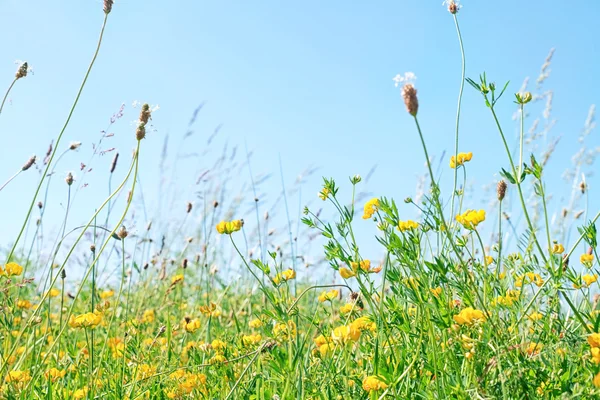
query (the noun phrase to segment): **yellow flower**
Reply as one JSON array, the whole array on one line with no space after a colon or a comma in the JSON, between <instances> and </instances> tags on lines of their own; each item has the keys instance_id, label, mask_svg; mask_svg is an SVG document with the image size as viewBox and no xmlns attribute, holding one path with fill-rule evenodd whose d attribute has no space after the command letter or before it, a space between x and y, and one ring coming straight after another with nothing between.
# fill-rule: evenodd
<instances>
[{"instance_id":1,"label":"yellow flower","mask_svg":"<svg viewBox=\"0 0 600 400\"><path fill-rule=\"evenodd\" d=\"M430 291L434 297L439 297L442 292L442 288L441 287L437 287L435 288L431 288Z\"/></svg>"},{"instance_id":2,"label":"yellow flower","mask_svg":"<svg viewBox=\"0 0 600 400\"><path fill-rule=\"evenodd\" d=\"M469 153L458 153L457 157L455 159L455 155L451 156L450 161L450 166L453 170L454 169L458 166L464 165L465 162L467 162L471 161L472 157L472 152L467 152Z\"/></svg>"},{"instance_id":3,"label":"yellow flower","mask_svg":"<svg viewBox=\"0 0 600 400\"><path fill-rule=\"evenodd\" d=\"M227 346L225 342L221 340L217 339L216 339L211 342L211 347L217 352L222 352L226 347Z\"/></svg>"},{"instance_id":4,"label":"yellow flower","mask_svg":"<svg viewBox=\"0 0 600 400\"><path fill-rule=\"evenodd\" d=\"M378 208L379 206L379 200L376 198L374 198L370 200L364 205L364 213L362 218L365 219L370 219Z\"/></svg>"},{"instance_id":5,"label":"yellow flower","mask_svg":"<svg viewBox=\"0 0 600 400\"><path fill-rule=\"evenodd\" d=\"M64 377L66 373L66 371L64 370L60 370L56 368L53 367L46 371L44 375L45 375L45 377L53 382L55 382L59 379Z\"/></svg>"},{"instance_id":6,"label":"yellow flower","mask_svg":"<svg viewBox=\"0 0 600 400\"><path fill-rule=\"evenodd\" d=\"M351 341L356 341L360 338L361 332L357 326L351 324L347 326L340 326L334 329L332 333L332 340L337 343L343 343L341 344L347 343Z\"/></svg>"},{"instance_id":7,"label":"yellow flower","mask_svg":"<svg viewBox=\"0 0 600 400\"><path fill-rule=\"evenodd\" d=\"M382 390L387 388L388 386L380 377L374 376L367 376L363 381L363 389L367 392Z\"/></svg>"},{"instance_id":8,"label":"yellow flower","mask_svg":"<svg viewBox=\"0 0 600 400\"><path fill-rule=\"evenodd\" d=\"M399 221L398 225L398 229L403 232L416 229L420 226L417 222L410 220L406 220L408 221Z\"/></svg>"},{"instance_id":9,"label":"yellow flower","mask_svg":"<svg viewBox=\"0 0 600 400\"><path fill-rule=\"evenodd\" d=\"M23 267L18 264L14 262L9 262L9 263L5 265L5 270L1 273L0 274L4 274L9 277L12 276L16 276L21 275L23 271ZM2 271L1 268L0 271Z\"/></svg>"},{"instance_id":10,"label":"yellow flower","mask_svg":"<svg viewBox=\"0 0 600 400\"><path fill-rule=\"evenodd\" d=\"M542 319L544 315L538 312L533 312L527 317L532 321L538 321Z\"/></svg>"},{"instance_id":11,"label":"yellow flower","mask_svg":"<svg viewBox=\"0 0 600 400\"><path fill-rule=\"evenodd\" d=\"M564 247L562 244L554 243L552 249L552 253L555 254L562 254L564 251Z\"/></svg>"},{"instance_id":12,"label":"yellow flower","mask_svg":"<svg viewBox=\"0 0 600 400\"><path fill-rule=\"evenodd\" d=\"M249 323L249 327L252 328L259 328L263 326L263 322L259 319L257 318L255 319L250 321Z\"/></svg>"},{"instance_id":13,"label":"yellow flower","mask_svg":"<svg viewBox=\"0 0 600 400\"><path fill-rule=\"evenodd\" d=\"M343 267L342 266L339 270L339 272L342 278L347 279L348 279L355 276L356 274L351 270L347 268Z\"/></svg>"},{"instance_id":14,"label":"yellow flower","mask_svg":"<svg viewBox=\"0 0 600 400\"><path fill-rule=\"evenodd\" d=\"M283 272L277 274L273 279L274 283L277 284L281 283L282 281L286 281L294 279L296 277L296 273L295 270L291 269L286 269L288 270L282 271Z\"/></svg>"},{"instance_id":15,"label":"yellow flower","mask_svg":"<svg viewBox=\"0 0 600 400\"><path fill-rule=\"evenodd\" d=\"M155 311L152 309L147 309L149 310L145 310L142 316L142 323L150 323L154 322L155 318Z\"/></svg>"},{"instance_id":16,"label":"yellow flower","mask_svg":"<svg viewBox=\"0 0 600 400\"><path fill-rule=\"evenodd\" d=\"M339 291L334 289L333 290L329 290L331 291L321 293L318 298L319 302L331 301L332 300L339 296Z\"/></svg>"},{"instance_id":17,"label":"yellow flower","mask_svg":"<svg viewBox=\"0 0 600 400\"><path fill-rule=\"evenodd\" d=\"M326 337L321 334L315 338L313 340L316 346L320 346L329 342L329 341Z\"/></svg>"},{"instance_id":18,"label":"yellow flower","mask_svg":"<svg viewBox=\"0 0 600 400\"><path fill-rule=\"evenodd\" d=\"M241 341L244 346L248 346L259 343L260 342L262 338L260 334L252 334L250 335L243 335Z\"/></svg>"},{"instance_id":19,"label":"yellow flower","mask_svg":"<svg viewBox=\"0 0 600 400\"><path fill-rule=\"evenodd\" d=\"M477 225L485 220L486 215L484 210L478 210L480 211L472 210L468 210L464 213L456 216L456 221L463 225L467 229L473 230Z\"/></svg>"},{"instance_id":20,"label":"yellow flower","mask_svg":"<svg viewBox=\"0 0 600 400\"><path fill-rule=\"evenodd\" d=\"M91 312L75 316L71 315L69 322L69 325L73 328L81 328L79 327L88 328L94 328L102 322L102 314L98 312Z\"/></svg>"},{"instance_id":21,"label":"yellow flower","mask_svg":"<svg viewBox=\"0 0 600 400\"><path fill-rule=\"evenodd\" d=\"M324 357L329 353L335 348L335 345L332 343L326 343L319 346L319 350L321 357Z\"/></svg>"},{"instance_id":22,"label":"yellow flower","mask_svg":"<svg viewBox=\"0 0 600 400\"><path fill-rule=\"evenodd\" d=\"M592 334L588 336L587 340L589 345L592 347L600 347L600 333L592 333Z\"/></svg>"},{"instance_id":23,"label":"yellow flower","mask_svg":"<svg viewBox=\"0 0 600 400\"><path fill-rule=\"evenodd\" d=\"M527 354L530 355L538 355L541 351L543 347L543 344L534 342L530 342L532 343L529 343L526 349Z\"/></svg>"},{"instance_id":24,"label":"yellow flower","mask_svg":"<svg viewBox=\"0 0 600 400\"><path fill-rule=\"evenodd\" d=\"M358 330L358 331L362 332L367 330L373 332L376 330L376 324L373 322L367 317L359 317L350 324L351 327Z\"/></svg>"},{"instance_id":25,"label":"yellow flower","mask_svg":"<svg viewBox=\"0 0 600 400\"><path fill-rule=\"evenodd\" d=\"M544 280L539 274L531 272L527 272L527 273L523 275L516 278L515 282L515 286L517 287L521 287L525 284L533 283L534 284L539 287L543 286Z\"/></svg>"},{"instance_id":26,"label":"yellow flower","mask_svg":"<svg viewBox=\"0 0 600 400\"><path fill-rule=\"evenodd\" d=\"M200 328L200 321L196 319L192 320L188 319L185 319L184 322L184 327L187 332L192 333L196 331L196 330Z\"/></svg>"},{"instance_id":27,"label":"yellow flower","mask_svg":"<svg viewBox=\"0 0 600 400\"><path fill-rule=\"evenodd\" d=\"M234 232L238 231L242 228L244 223L243 220L235 220L231 221L223 221L219 222L216 226L216 229L219 234L231 234Z\"/></svg>"},{"instance_id":28,"label":"yellow flower","mask_svg":"<svg viewBox=\"0 0 600 400\"><path fill-rule=\"evenodd\" d=\"M468 307L460 311L458 315L453 316L454 321L460 325L470 325L476 322L481 321L485 321L486 318L484 313L480 310L474 309L472 307Z\"/></svg>"},{"instance_id":29,"label":"yellow flower","mask_svg":"<svg viewBox=\"0 0 600 400\"><path fill-rule=\"evenodd\" d=\"M184 275L182 274L178 274L174 276L173 276L171 280L171 284L174 285L184 280Z\"/></svg>"},{"instance_id":30,"label":"yellow flower","mask_svg":"<svg viewBox=\"0 0 600 400\"><path fill-rule=\"evenodd\" d=\"M105 290L107 291L102 291L99 296L100 296L101 299L106 299L112 297L114 294L114 290Z\"/></svg>"},{"instance_id":31,"label":"yellow flower","mask_svg":"<svg viewBox=\"0 0 600 400\"><path fill-rule=\"evenodd\" d=\"M296 324L291 319L286 323L280 323L276 324L273 328L273 332L274 336L279 337L277 338L287 339L291 338L296 335L297 330L296 329Z\"/></svg>"},{"instance_id":32,"label":"yellow flower","mask_svg":"<svg viewBox=\"0 0 600 400\"><path fill-rule=\"evenodd\" d=\"M89 391L87 387L82 388L84 389L78 389L73 392L73 399L78 400L80 400L86 397L88 392Z\"/></svg>"},{"instance_id":33,"label":"yellow flower","mask_svg":"<svg viewBox=\"0 0 600 400\"><path fill-rule=\"evenodd\" d=\"M11 383L23 383L27 382L32 379L31 378L29 371L13 370L8 373L5 378L5 381Z\"/></svg>"},{"instance_id":34,"label":"yellow flower","mask_svg":"<svg viewBox=\"0 0 600 400\"><path fill-rule=\"evenodd\" d=\"M345 314L350 313L353 309L357 309L358 308L351 303L348 303L340 307L340 313Z\"/></svg>"},{"instance_id":35,"label":"yellow flower","mask_svg":"<svg viewBox=\"0 0 600 400\"><path fill-rule=\"evenodd\" d=\"M18 308L29 309L33 307L33 304L28 300L18 300L17 302L17 306Z\"/></svg>"},{"instance_id":36,"label":"yellow flower","mask_svg":"<svg viewBox=\"0 0 600 400\"><path fill-rule=\"evenodd\" d=\"M585 282L586 286L587 287L588 287L593 283L597 281L597 275L589 275L587 274L582 276L582 280Z\"/></svg>"},{"instance_id":37,"label":"yellow flower","mask_svg":"<svg viewBox=\"0 0 600 400\"><path fill-rule=\"evenodd\" d=\"M57 288L53 288L48 291L48 297L54 298L61 294L60 290L56 289Z\"/></svg>"},{"instance_id":38,"label":"yellow flower","mask_svg":"<svg viewBox=\"0 0 600 400\"><path fill-rule=\"evenodd\" d=\"M319 197L324 201L328 199L329 194L331 193L329 189L327 188L323 188L319 193Z\"/></svg>"},{"instance_id":39,"label":"yellow flower","mask_svg":"<svg viewBox=\"0 0 600 400\"><path fill-rule=\"evenodd\" d=\"M485 255L485 265L488 266L493 263L494 260L492 256L487 255L486 257Z\"/></svg>"},{"instance_id":40,"label":"yellow flower","mask_svg":"<svg viewBox=\"0 0 600 400\"><path fill-rule=\"evenodd\" d=\"M600 348L596 347L592 347L591 350L591 358L593 363L596 364L600 364Z\"/></svg>"},{"instance_id":41,"label":"yellow flower","mask_svg":"<svg viewBox=\"0 0 600 400\"><path fill-rule=\"evenodd\" d=\"M591 268L593 264L594 260L594 256L591 254L582 254L580 257L580 263L589 268Z\"/></svg>"},{"instance_id":42,"label":"yellow flower","mask_svg":"<svg viewBox=\"0 0 600 400\"><path fill-rule=\"evenodd\" d=\"M139 378L137 379L144 379L148 378L156 373L156 366L151 366L147 364L142 364L138 366L138 370Z\"/></svg>"},{"instance_id":43,"label":"yellow flower","mask_svg":"<svg viewBox=\"0 0 600 400\"><path fill-rule=\"evenodd\" d=\"M600 373L598 373L598 375L597 373L593 379L593 383L595 387L600 387Z\"/></svg>"}]
</instances>

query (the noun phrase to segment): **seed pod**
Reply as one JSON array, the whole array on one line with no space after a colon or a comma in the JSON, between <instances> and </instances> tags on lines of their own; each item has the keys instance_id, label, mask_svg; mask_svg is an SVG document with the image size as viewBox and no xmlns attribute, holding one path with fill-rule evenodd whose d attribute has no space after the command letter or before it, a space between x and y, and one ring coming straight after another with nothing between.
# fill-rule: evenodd
<instances>
[{"instance_id":1,"label":"seed pod","mask_svg":"<svg viewBox=\"0 0 600 400\"><path fill-rule=\"evenodd\" d=\"M498 182L497 187L497 197L499 201L502 201L504 198L506 193L507 187L506 181L502 180Z\"/></svg>"},{"instance_id":2,"label":"seed pod","mask_svg":"<svg viewBox=\"0 0 600 400\"><path fill-rule=\"evenodd\" d=\"M406 84L402 90L402 95L408 113L412 115L412 116L416 116L418 111L418 104L417 91L412 84Z\"/></svg>"}]
</instances>

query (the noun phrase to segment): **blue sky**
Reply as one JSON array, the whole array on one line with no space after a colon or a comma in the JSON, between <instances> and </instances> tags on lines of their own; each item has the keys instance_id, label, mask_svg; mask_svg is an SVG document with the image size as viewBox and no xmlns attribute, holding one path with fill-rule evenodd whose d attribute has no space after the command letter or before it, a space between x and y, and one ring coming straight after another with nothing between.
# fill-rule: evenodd
<instances>
[{"instance_id":1,"label":"blue sky","mask_svg":"<svg viewBox=\"0 0 600 400\"><path fill-rule=\"evenodd\" d=\"M86 159L112 114L124 103L127 110L107 144L128 155L134 144L132 123L138 113L130 107L134 100L161 105L153 120L155 129L142 144L142 177L147 202L154 203L162 194L151 188L157 187L157 165L165 135L177 138L185 134L192 111L204 101L192 139L184 145L186 150L201 152L207 137L221 123L220 141L243 146L245 141L254 152L253 171L278 173L281 156L287 186L309 165L320 168L302 189L306 199L319 191L321 175L330 176L347 186L347 176L366 173L377 163L377 170L365 188L372 193L401 199L414 195L418 176L424 172L424 160L416 132L391 78L398 73L414 71L420 100L420 119L433 157L453 151L456 100L460 79L460 56L453 20L439 0L358 2L202 1L117 0L109 19L101 52L62 144L64 149L70 141L82 141L81 150L66 155L56 170L62 178ZM534 83L549 49L556 48L549 77L542 89L554 91L552 113L557 122L546 141L563 137L545 177L554 190L553 210L563 208L561 174L578 148L577 140L591 105L599 103L598 50L600 3L594 0L565 2L507 0L503 2L465 1L459 15L467 56L467 76L474 77L484 71L496 82L512 81L498 111L512 144L516 143L513 96L528 75ZM0 4L0 37L4 38L0 62L0 85L8 86L16 69L15 60L27 60L35 73L17 83L0 118L2 168L0 180L8 179L32 153L42 159L49 142L60 130L92 54L103 18L101 0L65 0L58 2L6 0ZM500 166L508 167L489 113L474 90L465 88L460 150L476 153L468 171L472 186L472 206L485 204L480 187L497 179ZM23 174L0 194L3 225L0 240L4 245L13 240L39 176L33 172ZM106 171L92 174L72 218L74 225L90 214L106 193ZM196 177L182 167L177 176L188 196ZM55 204L66 201L64 189L50 192ZM265 191L275 193L281 190L279 178L271 180ZM447 184L451 176L445 157L440 173ZM95 163L97 170L108 169L110 154ZM589 147L600 146L596 131L587 139ZM544 105L533 105L528 127ZM407 217L415 216L413 209L406 208Z\"/></svg>"}]
</instances>

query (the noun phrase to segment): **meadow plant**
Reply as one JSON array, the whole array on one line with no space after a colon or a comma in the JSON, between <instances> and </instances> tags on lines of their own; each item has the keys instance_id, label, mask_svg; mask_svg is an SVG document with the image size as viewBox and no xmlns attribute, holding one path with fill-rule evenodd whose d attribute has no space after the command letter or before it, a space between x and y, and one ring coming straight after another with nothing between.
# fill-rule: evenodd
<instances>
[{"instance_id":1,"label":"meadow plant","mask_svg":"<svg viewBox=\"0 0 600 400\"><path fill-rule=\"evenodd\" d=\"M0 398L13 399L424 399L468 399L595 398L600 395L600 313L598 309L598 259L596 223L600 215L588 213L588 184L584 177L598 152L582 146L564 176L574 187L565 209L552 215L544 173L558 142L554 141L544 150L536 146L550 131L552 92L532 93L524 87L514 94L518 127L517 150L513 150L497 105L508 100L509 83L498 86L485 75L467 79L463 41L459 25L460 5L454 0L444 2L454 22L461 54L461 72L452 153L443 163L452 176L452 190L448 195L434 172L427 144L431 138L419 122L419 108L427 107L428 99L419 97L414 73L394 77L428 168L423 193L400 202L382 196L365 197L365 177L350 176L348 197L333 178L324 178L321 190L296 219L290 210L291 196L301 197L304 178L316 172L309 167L290 190L286 190L280 159L281 192L271 203L261 187L270 177L253 175L249 147L240 162L236 147L210 150L220 127L206 140L204 153L189 155L195 162L216 154L214 164L196 164L190 191L163 190L178 179L184 149L202 106L197 107L175 154L173 166L168 167L168 136L160 159L159 202L153 215L146 207L140 165L144 141L156 140L151 120L157 108L143 102L130 138L135 147L131 157L106 144L126 110L124 104L111 118L78 177L69 171L64 180L52 180L63 157L82 148L80 141L62 147L62 140L99 52L113 0L103 0L104 21L94 55L63 126L40 163L40 177L23 222L0 270L1 303ZM478 150L460 147L462 97L466 86L481 97L481 111L487 113L503 143L506 162L492 186L489 209L468 208L467 172L478 159ZM84 224L74 226L70 212L91 166L105 155L112 156L106 167L108 192ZM66 192L67 204L57 230L44 229L52 182ZM383 257L378 261L365 253L358 231L372 231ZM537 118L529 131L524 130L527 112L539 100L545 100L543 131ZM315 264L333 273L333 281L302 278L303 269L316 276ZM583 144L595 127L592 105L579 141ZM11 182L35 164L35 155L0 188L4 196ZM249 172L249 183L232 189L229 181L241 171ZM23 62L3 100L30 68ZM548 77L552 50L537 81L538 89ZM310 263L316 245L322 245L323 258ZM570 236L577 222L577 235Z\"/></svg>"}]
</instances>

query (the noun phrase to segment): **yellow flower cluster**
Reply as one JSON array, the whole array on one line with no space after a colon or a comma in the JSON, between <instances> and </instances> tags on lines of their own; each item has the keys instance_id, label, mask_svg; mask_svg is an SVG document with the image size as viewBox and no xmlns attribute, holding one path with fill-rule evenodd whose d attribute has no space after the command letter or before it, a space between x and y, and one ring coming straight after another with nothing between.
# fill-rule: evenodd
<instances>
[{"instance_id":1,"label":"yellow flower cluster","mask_svg":"<svg viewBox=\"0 0 600 400\"><path fill-rule=\"evenodd\" d=\"M18 264L14 262L10 262L5 265L4 270L1 266L0 269L0 275L5 275L8 277L21 275L23 271L23 267Z\"/></svg>"},{"instance_id":2,"label":"yellow flower cluster","mask_svg":"<svg viewBox=\"0 0 600 400\"><path fill-rule=\"evenodd\" d=\"M328 199L329 194L331 193L329 189L327 188L323 188L319 193L319 197L324 201Z\"/></svg>"},{"instance_id":3,"label":"yellow flower cluster","mask_svg":"<svg viewBox=\"0 0 600 400\"><path fill-rule=\"evenodd\" d=\"M519 299L520 295L521 292L516 290L511 290L509 289L504 296L500 296L498 297L492 302L492 306L501 305L507 307L509 307L513 305Z\"/></svg>"},{"instance_id":4,"label":"yellow flower cluster","mask_svg":"<svg viewBox=\"0 0 600 400\"><path fill-rule=\"evenodd\" d=\"M375 332L376 328L376 324L366 317L359 317L348 325L343 325L336 328L332 331L331 337L334 343L343 344L351 342L356 342L360 337L362 332L367 331Z\"/></svg>"},{"instance_id":5,"label":"yellow flower cluster","mask_svg":"<svg viewBox=\"0 0 600 400\"><path fill-rule=\"evenodd\" d=\"M97 326L102 322L103 318L102 314L98 312L91 312L75 316L71 315L69 322L69 325L73 328L93 328Z\"/></svg>"},{"instance_id":6,"label":"yellow flower cluster","mask_svg":"<svg viewBox=\"0 0 600 400\"><path fill-rule=\"evenodd\" d=\"M327 291L321 293L318 298L319 302L322 302L331 301L334 299L339 296L339 291L334 289L333 290Z\"/></svg>"},{"instance_id":7,"label":"yellow flower cluster","mask_svg":"<svg viewBox=\"0 0 600 400\"><path fill-rule=\"evenodd\" d=\"M243 346L250 346L256 344L260 342L262 338L260 334L251 334L249 335L243 335L241 339Z\"/></svg>"},{"instance_id":8,"label":"yellow flower cluster","mask_svg":"<svg viewBox=\"0 0 600 400\"><path fill-rule=\"evenodd\" d=\"M365 219L370 219L379 207L379 199L375 198L374 198L370 200L364 205L364 212L362 218Z\"/></svg>"},{"instance_id":9,"label":"yellow flower cluster","mask_svg":"<svg viewBox=\"0 0 600 400\"><path fill-rule=\"evenodd\" d=\"M367 392L382 390L385 390L388 386L382 379L382 378L375 376L367 376L363 381L363 389Z\"/></svg>"},{"instance_id":10,"label":"yellow flower cluster","mask_svg":"<svg viewBox=\"0 0 600 400\"><path fill-rule=\"evenodd\" d=\"M486 317L484 313L480 310L474 309L471 307L467 307L460 311L458 315L452 316L455 322L460 325L471 325L477 322L481 321L485 321Z\"/></svg>"},{"instance_id":11,"label":"yellow flower cluster","mask_svg":"<svg viewBox=\"0 0 600 400\"><path fill-rule=\"evenodd\" d=\"M465 162L467 162L471 161L472 157L472 152L467 152L469 153L458 153L456 159L454 155L451 156L450 161L450 166L453 170L454 169L458 166L464 165Z\"/></svg>"},{"instance_id":12,"label":"yellow flower cluster","mask_svg":"<svg viewBox=\"0 0 600 400\"><path fill-rule=\"evenodd\" d=\"M468 210L464 213L456 216L456 221L462 225L467 229L473 230L477 225L485 220L486 214L484 210Z\"/></svg>"},{"instance_id":13,"label":"yellow flower cluster","mask_svg":"<svg viewBox=\"0 0 600 400\"><path fill-rule=\"evenodd\" d=\"M282 339L289 339L295 336L297 331L296 328L296 324L291 319L286 323L280 323L276 324L273 328L273 333L275 337Z\"/></svg>"},{"instance_id":14,"label":"yellow flower cluster","mask_svg":"<svg viewBox=\"0 0 600 400\"><path fill-rule=\"evenodd\" d=\"M523 285L532 283L539 287L543 286L544 280L539 274L531 272L528 272L523 275L517 277L515 281L515 286L518 287L522 287Z\"/></svg>"},{"instance_id":15,"label":"yellow flower cluster","mask_svg":"<svg viewBox=\"0 0 600 400\"><path fill-rule=\"evenodd\" d=\"M294 279L296 277L296 273L295 270L291 269L288 269L282 272L277 274L276 275L273 279L273 282L277 285L281 283L282 281L286 281Z\"/></svg>"},{"instance_id":16,"label":"yellow flower cluster","mask_svg":"<svg viewBox=\"0 0 600 400\"><path fill-rule=\"evenodd\" d=\"M591 254L582 254L580 257L580 261L582 265L586 266L587 268L591 268L593 265L594 260L594 256Z\"/></svg>"},{"instance_id":17,"label":"yellow flower cluster","mask_svg":"<svg viewBox=\"0 0 600 400\"><path fill-rule=\"evenodd\" d=\"M243 220L233 220L231 221L223 221L219 222L216 226L216 229L219 234L232 234L232 233L240 230L243 226Z\"/></svg>"},{"instance_id":18,"label":"yellow flower cluster","mask_svg":"<svg viewBox=\"0 0 600 400\"><path fill-rule=\"evenodd\" d=\"M420 225L416 222L411 220L406 220L408 221L399 221L398 225L398 229L402 232L404 232L417 229Z\"/></svg>"},{"instance_id":19,"label":"yellow flower cluster","mask_svg":"<svg viewBox=\"0 0 600 400\"><path fill-rule=\"evenodd\" d=\"M558 243L554 243L552 247L552 253L555 254L562 254L565 250L563 245Z\"/></svg>"}]
</instances>

